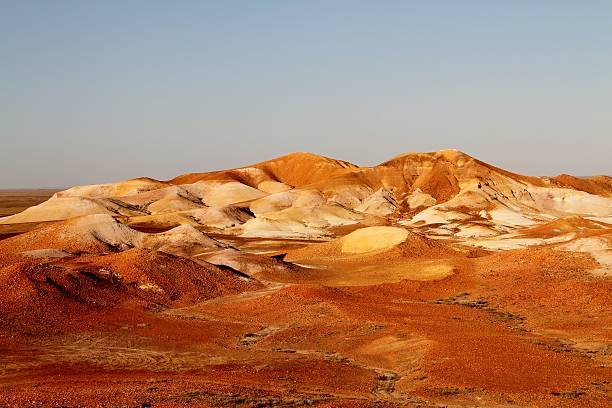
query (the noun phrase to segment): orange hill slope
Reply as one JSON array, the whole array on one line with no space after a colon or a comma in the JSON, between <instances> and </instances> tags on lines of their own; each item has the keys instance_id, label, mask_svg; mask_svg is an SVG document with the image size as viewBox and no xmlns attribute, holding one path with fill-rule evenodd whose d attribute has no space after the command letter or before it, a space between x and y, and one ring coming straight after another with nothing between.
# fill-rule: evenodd
<instances>
[{"instance_id":1,"label":"orange hill slope","mask_svg":"<svg viewBox=\"0 0 612 408\"><path fill-rule=\"evenodd\" d=\"M206 173L186 174L165 182L144 178L109 184L75 187L56 194L48 201L9 217L0 218L0 224L23 224L60 220L94 214L105 214L120 219L124 224L152 228L167 228L187 224L204 231L236 236L255 237L322 239L332 238L350 226L400 225L420 229L422 233L444 237L458 232L461 236L500 235L522 228L552 221L560 217L577 216L600 222L612 222L612 183L609 177L601 176L583 179L564 175L551 178L519 175L485 163L459 151L447 149L428 153L407 153L373 167L360 167L347 162L307 153L294 153L264 162L240 168Z\"/></svg>"}]
</instances>

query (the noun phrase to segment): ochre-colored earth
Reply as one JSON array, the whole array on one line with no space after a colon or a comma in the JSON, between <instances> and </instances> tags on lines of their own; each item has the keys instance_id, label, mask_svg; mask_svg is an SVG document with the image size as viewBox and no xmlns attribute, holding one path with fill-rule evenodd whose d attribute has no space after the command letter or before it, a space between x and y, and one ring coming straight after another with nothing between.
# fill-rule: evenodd
<instances>
[{"instance_id":1,"label":"ochre-colored earth","mask_svg":"<svg viewBox=\"0 0 612 408\"><path fill-rule=\"evenodd\" d=\"M187 174L165 182L144 178L103 185L81 186L57 192L47 201L0 219L0 326L0 406L243 407L612 407L612 178L605 175L587 178L522 176L499 169L453 149L436 152L404 154L373 168L298 152L244 168L209 173Z\"/></svg>"}]
</instances>

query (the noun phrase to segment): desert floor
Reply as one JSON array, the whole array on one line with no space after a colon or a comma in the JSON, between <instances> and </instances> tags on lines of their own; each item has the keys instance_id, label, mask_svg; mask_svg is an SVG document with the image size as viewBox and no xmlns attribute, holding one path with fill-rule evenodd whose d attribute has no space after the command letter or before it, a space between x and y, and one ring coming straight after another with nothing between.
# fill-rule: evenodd
<instances>
[{"instance_id":1,"label":"desert floor","mask_svg":"<svg viewBox=\"0 0 612 408\"><path fill-rule=\"evenodd\" d=\"M361 273L351 277L352 264L320 265L311 272L282 277L262 276L263 288L220 297L183 307L144 310L125 304L118 308L90 308L69 318L56 319L53 311L3 325L0 334L0 404L12 406L310 406L525 406L610 407L611 379L609 332L612 322L609 291L596 278L580 270L592 268L592 260L584 254L535 249L458 259L428 259L429 265L452 265L453 274L440 281L398 280L389 283L377 278L376 271L385 272L385 262L379 262L364 283ZM419 258L396 268L419 274L423 261ZM290 252L306 243L285 242ZM330 279L323 268L345 279ZM283 242L275 242L275 249L282 252ZM241 243L252 248L253 239Z\"/></svg>"}]
</instances>

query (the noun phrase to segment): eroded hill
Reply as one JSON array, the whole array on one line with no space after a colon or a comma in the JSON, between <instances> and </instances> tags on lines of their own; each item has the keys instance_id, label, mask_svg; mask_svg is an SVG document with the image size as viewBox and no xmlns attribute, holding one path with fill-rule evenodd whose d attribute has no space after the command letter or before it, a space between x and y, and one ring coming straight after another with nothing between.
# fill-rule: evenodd
<instances>
[{"instance_id":1,"label":"eroded hill","mask_svg":"<svg viewBox=\"0 0 612 408\"><path fill-rule=\"evenodd\" d=\"M453 149L436 152L403 154L375 167L364 167L307 153L295 153L239 169L182 175L167 181L140 178L117 183L72 187L23 212L0 219L0 269L0 405L41 405L266 406L563 406L608 407L612 390L612 312L612 178L605 176L586 178L525 176L502 170Z\"/></svg>"}]
</instances>

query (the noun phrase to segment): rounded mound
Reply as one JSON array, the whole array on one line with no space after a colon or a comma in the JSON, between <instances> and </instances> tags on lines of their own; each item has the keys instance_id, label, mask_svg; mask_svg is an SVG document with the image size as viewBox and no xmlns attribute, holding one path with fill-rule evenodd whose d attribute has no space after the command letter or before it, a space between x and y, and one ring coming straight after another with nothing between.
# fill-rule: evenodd
<instances>
[{"instance_id":1,"label":"rounded mound","mask_svg":"<svg viewBox=\"0 0 612 408\"><path fill-rule=\"evenodd\" d=\"M341 252L347 254L363 253L393 248L406 240L408 236L408 231L404 228L385 226L376 226L358 229L342 238Z\"/></svg>"}]
</instances>

